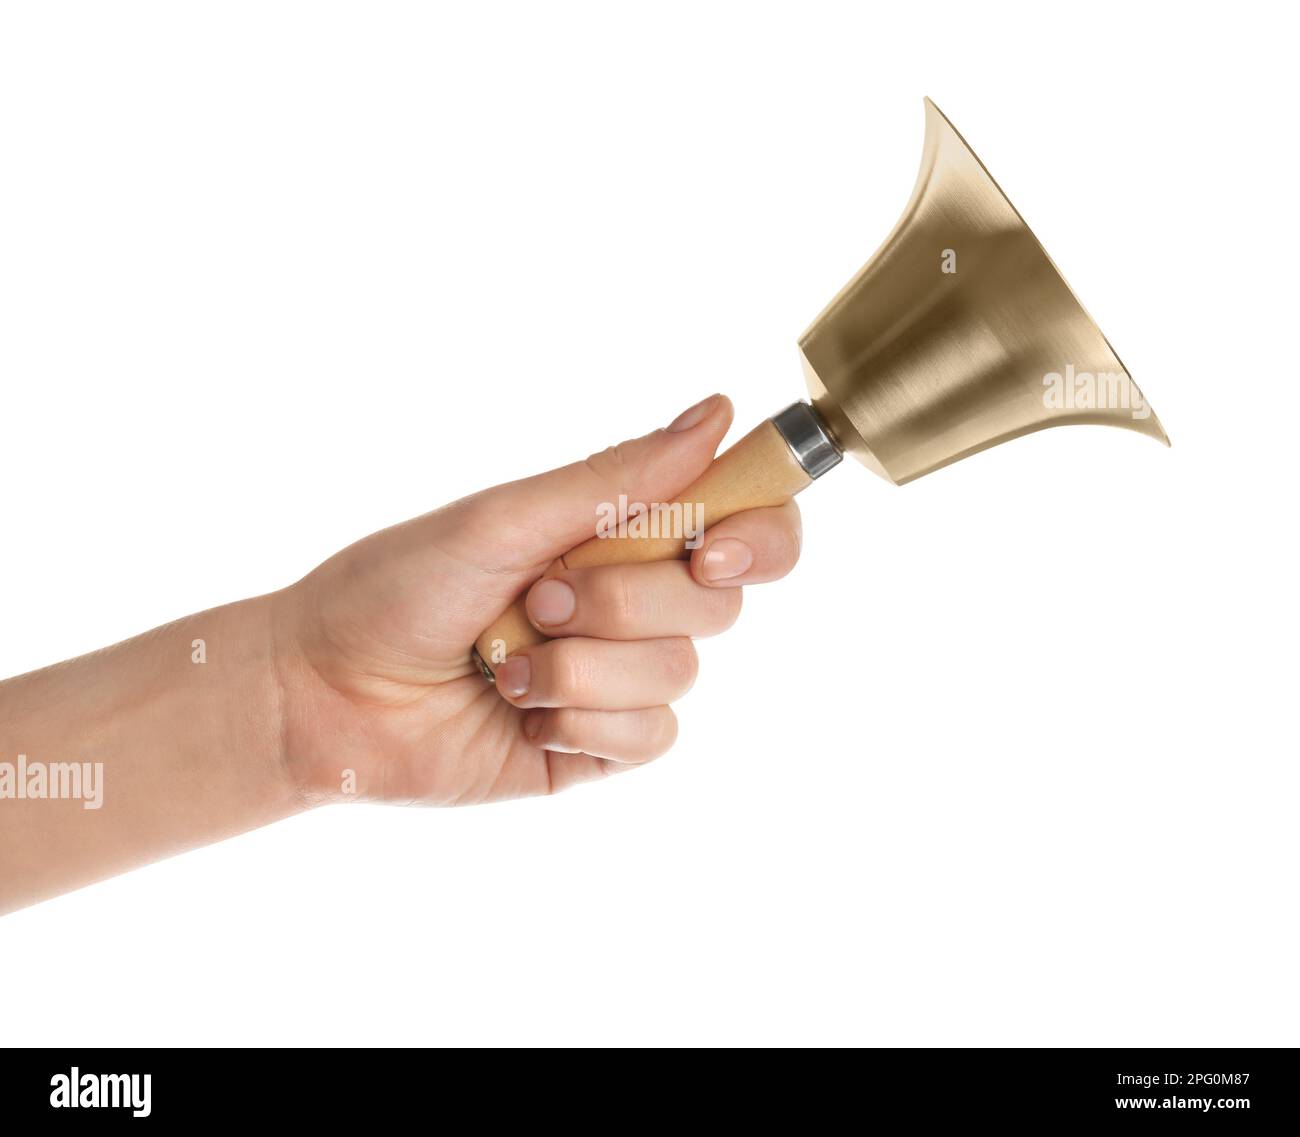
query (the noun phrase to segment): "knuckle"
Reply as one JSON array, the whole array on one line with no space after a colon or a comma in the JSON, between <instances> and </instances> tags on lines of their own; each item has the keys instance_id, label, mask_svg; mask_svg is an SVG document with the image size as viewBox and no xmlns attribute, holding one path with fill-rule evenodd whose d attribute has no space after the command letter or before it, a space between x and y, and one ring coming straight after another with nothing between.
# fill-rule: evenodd
<instances>
[{"instance_id":1,"label":"knuckle","mask_svg":"<svg viewBox=\"0 0 1300 1137\"><path fill-rule=\"evenodd\" d=\"M801 552L802 538L801 528L796 519L795 523L780 527L773 545L773 552L777 565L783 569L792 568L798 561Z\"/></svg>"},{"instance_id":2,"label":"knuckle","mask_svg":"<svg viewBox=\"0 0 1300 1137\"><path fill-rule=\"evenodd\" d=\"M589 653L581 642L573 639L556 639L547 644L549 680L547 694L552 698L566 701L583 693L589 688L591 680L591 665Z\"/></svg>"},{"instance_id":3,"label":"knuckle","mask_svg":"<svg viewBox=\"0 0 1300 1137\"><path fill-rule=\"evenodd\" d=\"M651 739L649 760L659 757L670 749L675 743L678 733L678 722L675 714L670 707L665 706L657 709L653 727L648 733Z\"/></svg>"},{"instance_id":4,"label":"knuckle","mask_svg":"<svg viewBox=\"0 0 1300 1137\"><path fill-rule=\"evenodd\" d=\"M667 704L636 712L628 712L628 723L635 728L636 740L634 754L619 760L624 766L646 764L660 757L671 748L677 737L677 719L671 708Z\"/></svg>"},{"instance_id":5,"label":"knuckle","mask_svg":"<svg viewBox=\"0 0 1300 1137\"><path fill-rule=\"evenodd\" d=\"M564 750L578 750L575 742L578 732L577 714L572 708L556 708L548 712L548 721L545 729L549 747Z\"/></svg>"},{"instance_id":6,"label":"knuckle","mask_svg":"<svg viewBox=\"0 0 1300 1137\"><path fill-rule=\"evenodd\" d=\"M705 589L703 594L710 598L715 618L715 632L722 632L731 628L736 622L741 612L743 604L743 589L739 587L724 589Z\"/></svg>"},{"instance_id":7,"label":"knuckle","mask_svg":"<svg viewBox=\"0 0 1300 1137\"><path fill-rule=\"evenodd\" d=\"M663 666L665 676L672 688L679 696L686 693L693 685L698 674L698 654L690 638L678 637L664 641L663 656Z\"/></svg>"},{"instance_id":8,"label":"knuckle","mask_svg":"<svg viewBox=\"0 0 1300 1137\"><path fill-rule=\"evenodd\" d=\"M600 482L616 481L629 468L631 456L628 442L620 442L590 455L583 463Z\"/></svg>"},{"instance_id":9,"label":"knuckle","mask_svg":"<svg viewBox=\"0 0 1300 1137\"><path fill-rule=\"evenodd\" d=\"M641 605L631 580L631 575L624 567L611 567L607 570L596 573L594 586L596 606L602 618L614 634L634 632L640 620Z\"/></svg>"}]
</instances>

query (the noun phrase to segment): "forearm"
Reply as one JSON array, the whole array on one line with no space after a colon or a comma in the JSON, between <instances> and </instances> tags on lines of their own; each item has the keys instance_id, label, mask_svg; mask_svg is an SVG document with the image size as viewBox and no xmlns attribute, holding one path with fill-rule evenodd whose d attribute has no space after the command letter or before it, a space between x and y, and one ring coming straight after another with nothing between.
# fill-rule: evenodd
<instances>
[{"instance_id":1,"label":"forearm","mask_svg":"<svg viewBox=\"0 0 1300 1137\"><path fill-rule=\"evenodd\" d=\"M190 616L113 647L0 683L0 914L189 848L241 833L294 813L302 807L283 763L271 597L261 597Z\"/></svg>"}]
</instances>

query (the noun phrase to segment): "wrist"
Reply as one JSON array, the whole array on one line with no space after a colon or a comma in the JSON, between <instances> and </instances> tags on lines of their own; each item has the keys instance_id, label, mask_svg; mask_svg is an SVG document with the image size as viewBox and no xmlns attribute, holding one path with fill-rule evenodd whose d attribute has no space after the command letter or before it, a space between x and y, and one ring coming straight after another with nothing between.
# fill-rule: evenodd
<instances>
[{"instance_id":1,"label":"wrist","mask_svg":"<svg viewBox=\"0 0 1300 1137\"><path fill-rule=\"evenodd\" d=\"M195 664L206 689L191 710L220 742L218 749L233 766L246 787L250 809L270 820L294 813L312 804L296 781L286 751L286 701L279 657L281 650L277 635L277 594L267 594L201 613L183 620Z\"/></svg>"},{"instance_id":2,"label":"wrist","mask_svg":"<svg viewBox=\"0 0 1300 1137\"><path fill-rule=\"evenodd\" d=\"M315 624L310 618L311 596L305 581L248 603L265 603L266 611L260 616L266 628L270 676L264 687L269 698L265 718L272 728L270 743L274 750L275 762L286 787L302 808L311 808L340 800L340 784L344 771L335 768L339 763L324 759L318 733L319 722L331 720L328 704L328 684L323 682L304 644L303 628Z\"/></svg>"}]
</instances>

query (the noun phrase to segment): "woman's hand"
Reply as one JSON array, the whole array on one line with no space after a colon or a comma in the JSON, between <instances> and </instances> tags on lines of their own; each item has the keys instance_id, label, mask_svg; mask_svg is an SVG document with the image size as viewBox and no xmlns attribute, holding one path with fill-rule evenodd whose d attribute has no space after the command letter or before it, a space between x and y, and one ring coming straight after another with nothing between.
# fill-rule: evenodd
<instances>
[{"instance_id":1,"label":"woman's hand","mask_svg":"<svg viewBox=\"0 0 1300 1137\"><path fill-rule=\"evenodd\" d=\"M684 413L671 426L550 473L489 490L372 536L343 551L289 589L198 613L103 650L0 683L0 914L166 856L285 818L309 805L354 800L458 804L547 792L648 761L670 747L677 728L669 704L692 686L697 665L691 638L729 628L740 610L740 585L779 578L799 556L799 519L794 504L737 514L708 530L689 561L594 568L538 580L554 559L593 535L601 503L671 501L707 467L732 418L729 402L717 395ZM552 638L500 663L494 688L471 661L470 646L526 588L531 619ZM50 791L51 769L70 793Z\"/></svg>"},{"instance_id":2,"label":"woman's hand","mask_svg":"<svg viewBox=\"0 0 1300 1137\"><path fill-rule=\"evenodd\" d=\"M356 799L460 805L548 792L650 761L672 746L677 728L671 706L696 680L697 657L690 639L725 631L740 613L742 585L779 579L792 569L800 549L799 515L795 503L735 515L709 529L688 561L575 570L538 580L554 559L594 534L600 503L670 501L707 467L733 416L729 400L716 395L685 412L672 425L560 469L482 492L352 545L273 599L274 663L281 690L281 732L289 774L308 802ZM534 624L553 639L512 656L498 667L495 688L484 679L469 655L476 637L530 585L526 606Z\"/></svg>"}]
</instances>

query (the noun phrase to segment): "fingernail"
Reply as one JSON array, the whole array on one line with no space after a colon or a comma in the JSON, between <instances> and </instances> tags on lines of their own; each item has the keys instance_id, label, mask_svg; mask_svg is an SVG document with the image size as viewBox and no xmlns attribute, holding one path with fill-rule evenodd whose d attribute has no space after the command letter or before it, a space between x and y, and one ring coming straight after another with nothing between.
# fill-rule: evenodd
<instances>
[{"instance_id":1,"label":"fingernail","mask_svg":"<svg viewBox=\"0 0 1300 1137\"><path fill-rule=\"evenodd\" d=\"M496 671L497 686L500 692L510 698L518 698L528 693L531 677L531 665L528 656L515 656L507 659Z\"/></svg>"},{"instance_id":2,"label":"fingernail","mask_svg":"<svg viewBox=\"0 0 1300 1137\"><path fill-rule=\"evenodd\" d=\"M729 538L715 540L710 546L704 556L701 567L701 574L707 581L720 581L740 576L752 566L753 554L750 548L740 540Z\"/></svg>"},{"instance_id":3,"label":"fingernail","mask_svg":"<svg viewBox=\"0 0 1300 1137\"><path fill-rule=\"evenodd\" d=\"M671 433L677 433L686 431L697 425L705 419L713 408L718 397L715 393L680 414L666 429Z\"/></svg>"},{"instance_id":4,"label":"fingernail","mask_svg":"<svg viewBox=\"0 0 1300 1137\"><path fill-rule=\"evenodd\" d=\"M571 619L575 611L576 601L575 593L569 584L561 580L547 579L536 584L529 593L526 602L527 612L535 624L548 626L562 624Z\"/></svg>"},{"instance_id":5,"label":"fingernail","mask_svg":"<svg viewBox=\"0 0 1300 1137\"><path fill-rule=\"evenodd\" d=\"M535 709L527 712L523 719L523 730L526 737L531 741L535 741L540 734L543 723L544 710Z\"/></svg>"}]
</instances>

